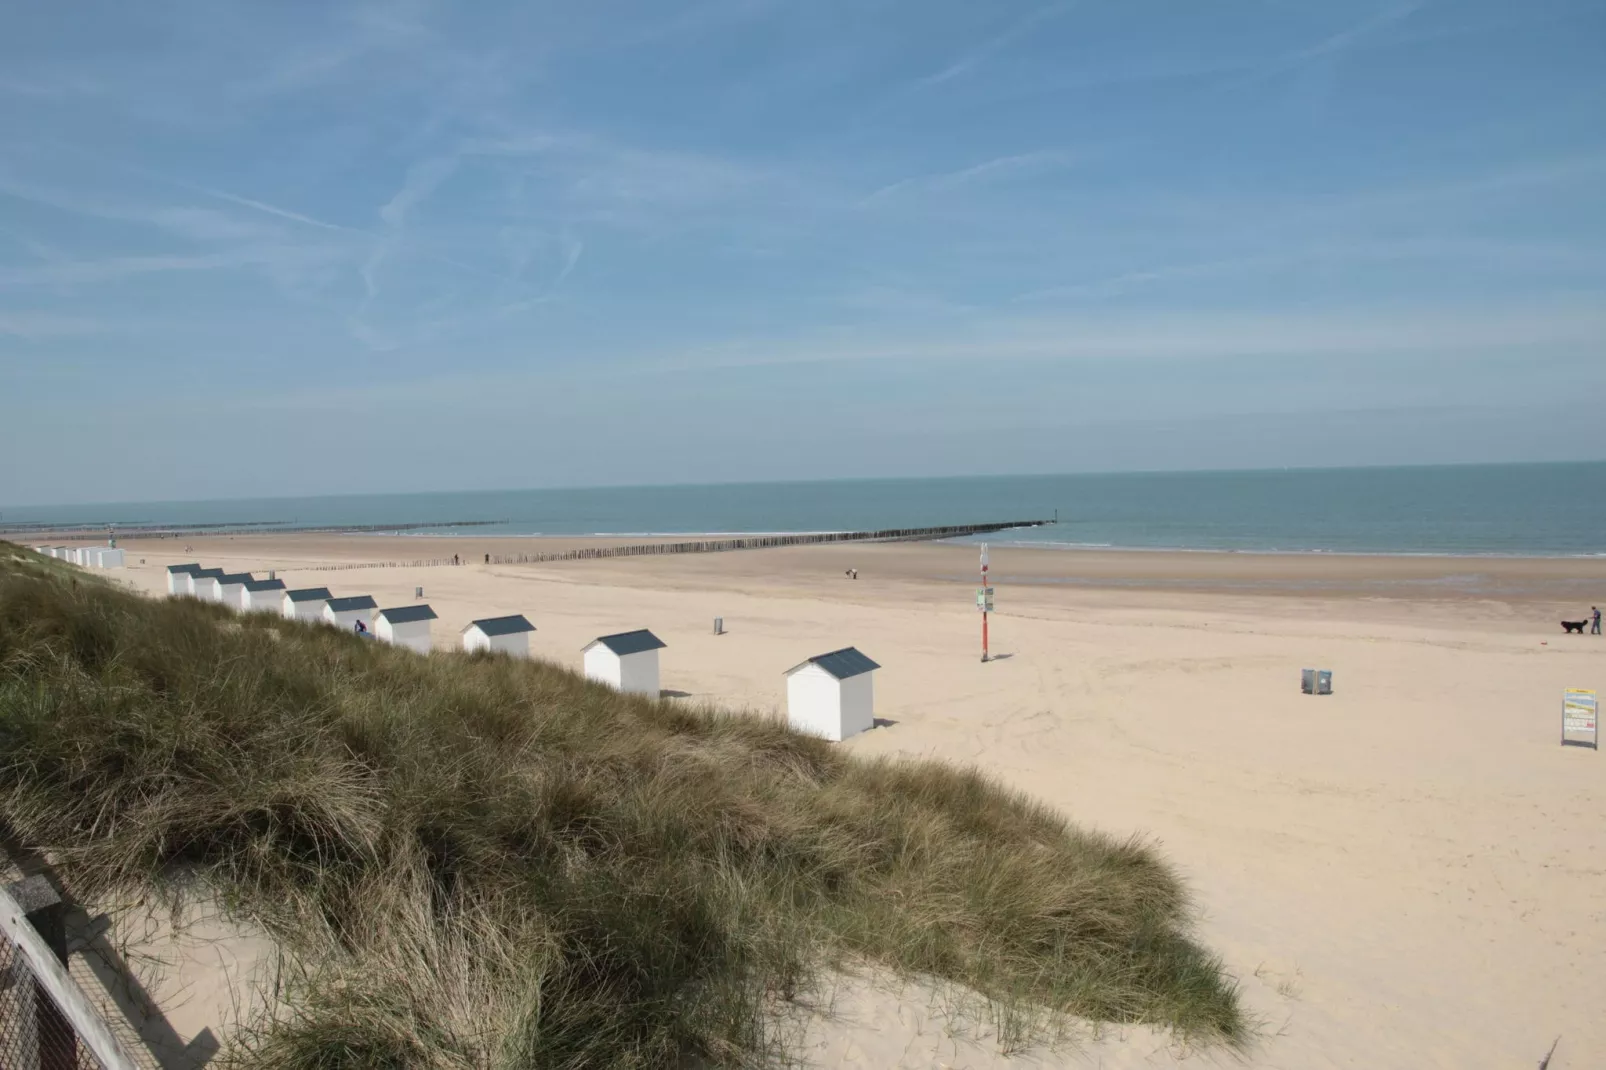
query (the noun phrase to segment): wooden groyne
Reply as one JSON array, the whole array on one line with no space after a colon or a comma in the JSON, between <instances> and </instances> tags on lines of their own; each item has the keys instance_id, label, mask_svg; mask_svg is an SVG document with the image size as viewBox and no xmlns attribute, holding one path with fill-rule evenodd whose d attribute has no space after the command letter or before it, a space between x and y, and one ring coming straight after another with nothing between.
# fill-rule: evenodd
<instances>
[{"instance_id":1,"label":"wooden groyne","mask_svg":"<svg viewBox=\"0 0 1606 1070\"><path fill-rule=\"evenodd\" d=\"M1016 520L986 523L849 532L832 532L739 536L725 538L581 548L543 553L491 554L465 558L436 558L297 567L295 571L336 571L362 568L451 566L473 564L529 564L675 554L697 554L796 546L854 542L926 541L1044 526L1054 523L1050 520Z\"/></svg>"}]
</instances>

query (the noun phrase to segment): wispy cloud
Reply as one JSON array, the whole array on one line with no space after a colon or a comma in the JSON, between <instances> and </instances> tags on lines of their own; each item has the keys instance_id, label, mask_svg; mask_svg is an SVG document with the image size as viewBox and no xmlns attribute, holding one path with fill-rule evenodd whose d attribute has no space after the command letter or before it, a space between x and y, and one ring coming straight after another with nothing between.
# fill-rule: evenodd
<instances>
[{"instance_id":1,"label":"wispy cloud","mask_svg":"<svg viewBox=\"0 0 1606 1070\"><path fill-rule=\"evenodd\" d=\"M409 167L403 185L385 205L381 206L378 213L383 222L393 230L400 230L404 227L409 213L428 198L434 191L456 171L458 164L458 156L444 156L420 160Z\"/></svg>"},{"instance_id":2,"label":"wispy cloud","mask_svg":"<svg viewBox=\"0 0 1606 1070\"><path fill-rule=\"evenodd\" d=\"M263 239L277 234L277 228L252 220L245 220L210 209L190 207L151 208L146 218L154 225L174 234L200 242L228 242Z\"/></svg>"},{"instance_id":3,"label":"wispy cloud","mask_svg":"<svg viewBox=\"0 0 1606 1070\"><path fill-rule=\"evenodd\" d=\"M109 196L80 192L65 186L53 188L43 184L20 181L0 172L0 197L8 196L76 215L152 227L186 239L208 242L232 240L258 240L282 235L282 231L259 220L264 215L323 230L350 233L363 232L328 223L258 201L198 185L168 179L140 170L141 177L158 179L170 187L252 210L252 217L232 215L192 204L155 203L139 200L126 193Z\"/></svg>"},{"instance_id":4,"label":"wispy cloud","mask_svg":"<svg viewBox=\"0 0 1606 1070\"><path fill-rule=\"evenodd\" d=\"M364 233L360 229L327 222L284 208L235 194L202 186L187 186L186 187L206 196L251 209L254 211L319 229L352 233Z\"/></svg>"},{"instance_id":5,"label":"wispy cloud","mask_svg":"<svg viewBox=\"0 0 1606 1070\"><path fill-rule=\"evenodd\" d=\"M1297 72L1361 46L1387 29L1407 21L1427 6L1427 0L1411 0L1404 3L1394 3L1317 41L1281 54L1266 62L1250 67L1242 77L1232 84L1238 87Z\"/></svg>"},{"instance_id":6,"label":"wispy cloud","mask_svg":"<svg viewBox=\"0 0 1606 1070\"><path fill-rule=\"evenodd\" d=\"M982 183L1006 180L1066 168L1084 158L1069 152L1057 150L1038 150L998 157L955 170L906 178L878 188L859 202L862 207L904 193L954 191Z\"/></svg>"},{"instance_id":7,"label":"wispy cloud","mask_svg":"<svg viewBox=\"0 0 1606 1070\"><path fill-rule=\"evenodd\" d=\"M245 267L270 263L283 258L288 251L279 246L250 246L227 251L197 254L137 255L75 260L22 267L0 267L0 287L71 286L106 282L153 274Z\"/></svg>"},{"instance_id":8,"label":"wispy cloud","mask_svg":"<svg viewBox=\"0 0 1606 1070\"><path fill-rule=\"evenodd\" d=\"M1311 45L1288 54L1274 66L1289 67L1298 66L1348 49L1386 28L1404 21L1427 6L1426 0L1416 0L1416 2L1394 4Z\"/></svg>"},{"instance_id":9,"label":"wispy cloud","mask_svg":"<svg viewBox=\"0 0 1606 1070\"><path fill-rule=\"evenodd\" d=\"M574 270L579 263L584 250L584 243L576 239L571 239L567 242L564 263L552 283L553 288L562 283Z\"/></svg>"},{"instance_id":10,"label":"wispy cloud","mask_svg":"<svg viewBox=\"0 0 1606 1070\"><path fill-rule=\"evenodd\" d=\"M458 156L440 156L417 161L409 167L402 186L377 212L385 228L373 245L359 272L366 294L354 317L360 321L366 315L372 302L380 295L380 273L386 262L405 243L408 215L457 170ZM358 334L359 340L369 341L365 334Z\"/></svg>"},{"instance_id":11,"label":"wispy cloud","mask_svg":"<svg viewBox=\"0 0 1606 1070\"><path fill-rule=\"evenodd\" d=\"M1046 21L1069 12L1077 5L1073 2L1057 2L1040 7L1014 22L1008 27L938 71L918 80L917 86L935 86L969 74L1032 30Z\"/></svg>"},{"instance_id":12,"label":"wispy cloud","mask_svg":"<svg viewBox=\"0 0 1606 1070\"><path fill-rule=\"evenodd\" d=\"M365 3L345 7L331 6L332 17L323 32L307 42L274 53L266 69L233 82L228 95L238 102L315 91L346 75L355 65L376 54L405 52L426 46L430 37L427 23L430 5L426 0L399 0L389 4Z\"/></svg>"}]
</instances>

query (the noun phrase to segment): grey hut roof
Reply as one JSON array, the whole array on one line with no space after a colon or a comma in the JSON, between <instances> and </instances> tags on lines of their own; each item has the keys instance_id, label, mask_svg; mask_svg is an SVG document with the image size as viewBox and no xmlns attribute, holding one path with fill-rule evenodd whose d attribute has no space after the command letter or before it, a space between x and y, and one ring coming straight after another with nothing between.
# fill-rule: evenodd
<instances>
[{"instance_id":1,"label":"grey hut roof","mask_svg":"<svg viewBox=\"0 0 1606 1070\"><path fill-rule=\"evenodd\" d=\"M583 649L587 650L598 644L602 644L619 657L642 652L664 648L668 645L645 628L634 631L614 634L597 638Z\"/></svg>"},{"instance_id":2,"label":"grey hut roof","mask_svg":"<svg viewBox=\"0 0 1606 1070\"><path fill-rule=\"evenodd\" d=\"M339 598L330 598L327 604L329 609L338 612L376 608L377 604L371 596L363 595Z\"/></svg>"},{"instance_id":3,"label":"grey hut roof","mask_svg":"<svg viewBox=\"0 0 1606 1070\"><path fill-rule=\"evenodd\" d=\"M415 605L381 610L376 614L376 618L384 618L390 625L437 619L437 615L429 605Z\"/></svg>"},{"instance_id":4,"label":"grey hut roof","mask_svg":"<svg viewBox=\"0 0 1606 1070\"><path fill-rule=\"evenodd\" d=\"M254 576L250 573L240 573L238 574L227 574L217 577L220 583L227 585L242 585L254 581Z\"/></svg>"},{"instance_id":5,"label":"grey hut roof","mask_svg":"<svg viewBox=\"0 0 1606 1070\"><path fill-rule=\"evenodd\" d=\"M322 600L327 600L331 598L331 592L325 587L293 590L287 592L287 597L294 602Z\"/></svg>"},{"instance_id":6,"label":"grey hut roof","mask_svg":"<svg viewBox=\"0 0 1606 1070\"><path fill-rule=\"evenodd\" d=\"M215 578L225 576L224 570L215 568L211 569L202 569L198 567L191 573L197 580Z\"/></svg>"},{"instance_id":7,"label":"grey hut roof","mask_svg":"<svg viewBox=\"0 0 1606 1070\"><path fill-rule=\"evenodd\" d=\"M253 592L272 590L285 590L285 584L283 580L275 578L260 580L250 580L245 583L246 590Z\"/></svg>"},{"instance_id":8,"label":"grey hut roof","mask_svg":"<svg viewBox=\"0 0 1606 1070\"><path fill-rule=\"evenodd\" d=\"M177 564L167 566L166 571L171 574L192 574L198 572L202 567L197 563L188 563L186 564Z\"/></svg>"},{"instance_id":9,"label":"grey hut roof","mask_svg":"<svg viewBox=\"0 0 1606 1070\"><path fill-rule=\"evenodd\" d=\"M878 664L852 646L832 652L816 656L788 670L784 675L790 675L812 664L818 666L840 681L880 668Z\"/></svg>"},{"instance_id":10,"label":"grey hut roof","mask_svg":"<svg viewBox=\"0 0 1606 1070\"><path fill-rule=\"evenodd\" d=\"M531 632L537 629L521 613L507 616L475 620L462 630L466 632L471 629L476 629L488 637Z\"/></svg>"}]
</instances>

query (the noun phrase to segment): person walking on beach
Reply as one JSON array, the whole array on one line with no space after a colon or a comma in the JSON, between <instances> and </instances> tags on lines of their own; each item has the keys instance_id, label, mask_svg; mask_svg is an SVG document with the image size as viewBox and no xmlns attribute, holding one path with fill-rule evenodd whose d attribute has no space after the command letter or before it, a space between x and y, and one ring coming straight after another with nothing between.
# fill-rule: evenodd
<instances>
[{"instance_id":1,"label":"person walking on beach","mask_svg":"<svg viewBox=\"0 0 1606 1070\"><path fill-rule=\"evenodd\" d=\"M1597 607L1592 606L1592 610L1591 623L1592 621L1591 634L1601 635L1601 610Z\"/></svg>"}]
</instances>

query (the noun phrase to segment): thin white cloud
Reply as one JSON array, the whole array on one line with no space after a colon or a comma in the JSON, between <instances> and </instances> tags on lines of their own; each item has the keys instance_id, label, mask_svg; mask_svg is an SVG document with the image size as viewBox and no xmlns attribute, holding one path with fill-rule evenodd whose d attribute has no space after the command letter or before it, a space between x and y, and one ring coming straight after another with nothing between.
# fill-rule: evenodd
<instances>
[{"instance_id":1,"label":"thin white cloud","mask_svg":"<svg viewBox=\"0 0 1606 1070\"><path fill-rule=\"evenodd\" d=\"M203 242L261 240L279 236L282 231L256 221L189 204L150 204L124 199L112 199L73 191L66 187L52 188L39 183L28 183L0 174L0 196L8 196L81 216L149 226L186 239ZM280 207L221 191L151 174L141 169L125 168L148 178L156 178L168 185L226 203L235 204L261 214L328 231L360 234L365 232L321 221Z\"/></svg>"},{"instance_id":2,"label":"thin white cloud","mask_svg":"<svg viewBox=\"0 0 1606 1070\"><path fill-rule=\"evenodd\" d=\"M392 254L400 248L405 239L405 229L409 213L428 198L457 168L458 159L455 155L421 160L409 167L402 186L387 203L379 208L378 213L385 226L385 232L377 239L359 271L365 290L364 302L357 314L359 318L365 313L369 303L380 294L379 274L381 269Z\"/></svg>"},{"instance_id":3,"label":"thin white cloud","mask_svg":"<svg viewBox=\"0 0 1606 1070\"><path fill-rule=\"evenodd\" d=\"M358 270L365 292L349 321L353 337L372 349L394 348L397 342L367 321L374 303L380 297L382 272L390 258L403 248L407 240L406 231L410 214L428 199L458 168L461 156L453 154L422 159L409 166L401 188L377 211L384 228ZM442 257L433 257L460 267L468 267Z\"/></svg>"},{"instance_id":4,"label":"thin white cloud","mask_svg":"<svg viewBox=\"0 0 1606 1070\"><path fill-rule=\"evenodd\" d=\"M405 226L408 214L427 199L458 167L458 157L454 155L425 159L410 165L403 185L391 199L379 209L379 215L386 225L397 231Z\"/></svg>"},{"instance_id":5,"label":"thin white cloud","mask_svg":"<svg viewBox=\"0 0 1606 1070\"><path fill-rule=\"evenodd\" d=\"M313 38L301 44L275 50L265 71L237 80L227 91L231 99L246 102L319 90L348 75L362 62L379 54L408 52L426 45L430 38L427 24L428 0L398 1L384 4L370 3L335 9L335 18Z\"/></svg>"},{"instance_id":6,"label":"thin white cloud","mask_svg":"<svg viewBox=\"0 0 1606 1070\"><path fill-rule=\"evenodd\" d=\"M143 275L241 267L268 262L282 253L274 247L261 246L214 253L116 256L90 260L75 260L23 267L0 267L0 286L13 287L79 285L112 281Z\"/></svg>"},{"instance_id":7,"label":"thin white cloud","mask_svg":"<svg viewBox=\"0 0 1606 1070\"><path fill-rule=\"evenodd\" d=\"M1242 78L1230 84L1240 87L1279 75L1289 74L1309 67L1321 60L1333 57L1363 45L1387 28L1405 22L1427 6L1427 0L1413 0L1405 3L1395 3L1314 43L1288 52L1253 68Z\"/></svg>"},{"instance_id":8,"label":"thin white cloud","mask_svg":"<svg viewBox=\"0 0 1606 1070\"><path fill-rule=\"evenodd\" d=\"M1352 47L1381 30L1406 20L1428 5L1425 0L1392 5L1312 45L1289 54L1280 62L1279 66L1298 66L1319 58L1341 52Z\"/></svg>"},{"instance_id":9,"label":"thin white cloud","mask_svg":"<svg viewBox=\"0 0 1606 1070\"><path fill-rule=\"evenodd\" d=\"M860 201L862 207L904 193L952 191L978 184L1069 167L1079 158L1073 154L1057 150L1038 150L998 157L959 169L903 179L878 188Z\"/></svg>"},{"instance_id":10,"label":"thin white cloud","mask_svg":"<svg viewBox=\"0 0 1606 1070\"><path fill-rule=\"evenodd\" d=\"M151 223L169 232L200 242L226 242L256 240L276 235L278 229L252 220L244 220L210 209L187 207L150 209L148 218Z\"/></svg>"},{"instance_id":11,"label":"thin white cloud","mask_svg":"<svg viewBox=\"0 0 1606 1070\"><path fill-rule=\"evenodd\" d=\"M365 233L359 229L323 221L304 214L260 201L223 191L202 186L193 186L183 183L178 183L183 187L216 199L251 209L255 211L320 229L353 233Z\"/></svg>"},{"instance_id":12,"label":"thin white cloud","mask_svg":"<svg viewBox=\"0 0 1606 1070\"><path fill-rule=\"evenodd\" d=\"M918 80L916 84L920 86L935 86L969 74L1035 27L1044 22L1067 12L1077 5L1070 2L1057 2L1040 7L1013 23L1003 31L954 61L942 70Z\"/></svg>"},{"instance_id":13,"label":"thin white cloud","mask_svg":"<svg viewBox=\"0 0 1606 1070\"><path fill-rule=\"evenodd\" d=\"M584 244L577 239L570 239L567 245L565 260L561 269L553 280L552 287L556 287L569 277L579 263L584 250Z\"/></svg>"}]
</instances>

